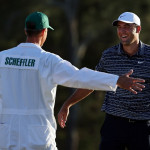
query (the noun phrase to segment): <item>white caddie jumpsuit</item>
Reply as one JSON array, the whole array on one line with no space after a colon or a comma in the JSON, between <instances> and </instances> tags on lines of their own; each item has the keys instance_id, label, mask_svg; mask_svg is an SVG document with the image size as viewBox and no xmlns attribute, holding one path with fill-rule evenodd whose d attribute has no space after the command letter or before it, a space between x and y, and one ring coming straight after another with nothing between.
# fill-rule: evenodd
<instances>
[{"instance_id":1,"label":"white caddie jumpsuit","mask_svg":"<svg viewBox=\"0 0 150 150\"><path fill-rule=\"evenodd\" d=\"M54 108L56 92L57 85L61 85L69 87L79 88L83 88L96 90L100 90L115 91L117 87L116 83L118 79L118 76L105 73L98 72L85 68L79 70L68 62L56 55L45 51L39 46L32 43L22 43L17 46L11 49L0 52L0 150L57 150L55 141L56 135L56 124L54 114Z\"/></svg>"}]
</instances>

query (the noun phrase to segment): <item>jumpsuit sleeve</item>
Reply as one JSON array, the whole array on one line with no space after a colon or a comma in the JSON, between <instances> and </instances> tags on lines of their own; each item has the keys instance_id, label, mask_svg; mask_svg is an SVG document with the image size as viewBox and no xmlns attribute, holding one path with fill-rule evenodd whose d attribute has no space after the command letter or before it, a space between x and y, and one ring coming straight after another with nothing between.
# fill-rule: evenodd
<instances>
[{"instance_id":1,"label":"jumpsuit sleeve","mask_svg":"<svg viewBox=\"0 0 150 150\"><path fill-rule=\"evenodd\" d=\"M69 62L63 59L56 62L53 68L53 82L59 85L66 86L66 87L79 88L96 90L107 91L116 91L117 87L117 85L116 84L119 77L116 75L100 72L96 71L86 68L79 69L74 66Z\"/></svg>"}]
</instances>

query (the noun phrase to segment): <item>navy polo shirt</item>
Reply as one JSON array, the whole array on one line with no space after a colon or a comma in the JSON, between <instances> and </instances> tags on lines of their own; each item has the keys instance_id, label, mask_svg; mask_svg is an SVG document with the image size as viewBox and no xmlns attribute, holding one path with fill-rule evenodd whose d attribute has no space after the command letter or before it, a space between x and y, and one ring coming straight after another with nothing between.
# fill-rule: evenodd
<instances>
[{"instance_id":1,"label":"navy polo shirt","mask_svg":"<svg viewBox=\"0 0 150 150\"><path fill-rule=\"evenodd\" d=\"M143 120L149 120L150 118L150 46L145 44L140 41L139 46L139 50L135 55L131 56L127 55L123 50L122 48L122 44L119 44L112 47L104 51L99 63L96 67L96 70L114 74L118 75L122 75L126 73L131 69L135 72L130 76L133 77L145 79L146 82L144 83L145 87L142 91L143 92L138 92L138 94L134 94L127 90L122 89L118 87L116 92L107 92L105 98L104 102L102 106L102 111L104 111L109 114L113 115L132 119Z\"/></svg>"}]
</instances>

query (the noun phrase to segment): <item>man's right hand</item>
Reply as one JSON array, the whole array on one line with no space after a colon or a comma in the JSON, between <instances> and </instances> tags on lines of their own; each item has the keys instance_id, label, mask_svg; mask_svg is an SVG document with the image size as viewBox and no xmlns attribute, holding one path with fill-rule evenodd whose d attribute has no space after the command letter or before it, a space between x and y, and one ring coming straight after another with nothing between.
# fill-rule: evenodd
<instances>
[{"instance_id":1,"label":"man's right hand","mask_svg":"<svg viewBox=\"0 0 150 150\"><path fill-rule=\"evenodd\" d=\"M129 72L119 77L118 82L117 80L117 84L120 88L128 90L135 94L137 94L137 90L140 91L142 91L143 88L145 88L145 86L139 83L143 83L146 81L144 80L139 78L135 78L129 77L133 72L133 70L130 70Z\"/></svg>"}]
</instances>

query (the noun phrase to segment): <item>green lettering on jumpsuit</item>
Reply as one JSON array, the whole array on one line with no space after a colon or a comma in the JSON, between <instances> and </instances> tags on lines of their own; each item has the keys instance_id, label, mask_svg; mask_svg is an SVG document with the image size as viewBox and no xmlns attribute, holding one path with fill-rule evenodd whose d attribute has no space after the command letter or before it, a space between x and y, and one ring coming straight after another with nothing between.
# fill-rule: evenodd
<instances>
[{"instance_id":1,"label":"green lettering on jumpsuit","mask_svg":"<svg viewBox=\"0 0 150 150\"><path fill-rule=\"evenodd\" d=\"M5 65L21 66L34 67L35 65L35 59L24 59L20 58L6 57L5 60Z\"/></svg>"}]
</instances>

